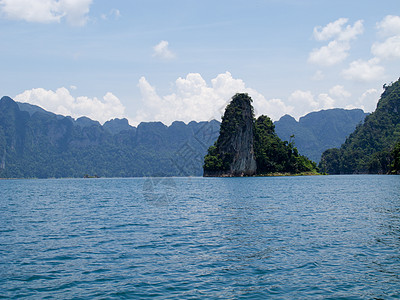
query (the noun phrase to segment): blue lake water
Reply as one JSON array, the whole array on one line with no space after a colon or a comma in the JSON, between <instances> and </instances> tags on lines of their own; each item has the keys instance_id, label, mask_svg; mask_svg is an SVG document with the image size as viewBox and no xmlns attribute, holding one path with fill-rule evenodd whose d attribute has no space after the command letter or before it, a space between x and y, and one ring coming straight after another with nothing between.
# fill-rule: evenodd
<instances>
[{"instance_id":1,"label":"blue lake water","mask_svg":"<svg viewBox=\"0 0 400 300\"><path fill-rule=\"evenodd\" d=\"M273 177L269 178L143 178L121 179L0 180L0 298L57 299L262 299L400 299L400 176L360 176Z\"/></svg>"}]
</instances>

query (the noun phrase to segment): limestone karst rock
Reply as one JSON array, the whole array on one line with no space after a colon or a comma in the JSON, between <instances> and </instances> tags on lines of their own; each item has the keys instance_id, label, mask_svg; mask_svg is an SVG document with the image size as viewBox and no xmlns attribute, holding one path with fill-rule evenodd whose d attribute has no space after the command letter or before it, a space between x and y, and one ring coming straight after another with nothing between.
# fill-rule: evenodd
<instances>
[{"instance_id":1,"label":"limestone karst rock","mask_svg":"<svg viewBox=\"0 0 400 300\"><path fill-rule=\"evenodd\" d=\"M247 94L236 94L226 109L222 121L220 129L220 135L216 143L220 158L221 158L222 168L204 168L204 176L251 176L256 174L256 162L254 152L254 115L253 108L251 104L252 100Z\"/></svg>"},{"instance_id":2,"label":"limestone karst rock","mask_svg":"<svg viewBox=\"0 0 400 300\"><path fill-rule=\"evenodd\" d=\"M205 177L230 177L277 174L318 174L315 162L310 161L308 158L299 154L293 143L289 142L283 141L276 135L273 122L268 116L262 115L255 119L252 104L252 99L246 94L236 94L226 109L221 123L219 136L215 144L209 148L204 160L203 168Z\"/></svg>"}]
</instances>

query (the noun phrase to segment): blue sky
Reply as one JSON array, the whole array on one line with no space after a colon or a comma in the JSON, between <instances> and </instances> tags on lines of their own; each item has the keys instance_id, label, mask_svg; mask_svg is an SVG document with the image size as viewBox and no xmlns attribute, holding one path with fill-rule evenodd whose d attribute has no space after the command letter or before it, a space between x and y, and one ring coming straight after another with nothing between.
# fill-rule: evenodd
<instances>
[{"instance_id":1,"label":"blue sky","mask_svg":"<svg viewBox=\"0 0 400 300\"><path fill-rule=\"evenodd\" d=\"M198 121L219 118L231 96L237 92L247 92L253 97L256 114L267 114L275 120L287 113L297 118L311 111L336 107L349 108L362 108L366 111L373 111L382 91L382 85L400 78L400 4L399 0L385 1L362 0L332 1L317 0L199 1L186 0L176 1L141 0L133 1L75 0L0 0L1 76L0 93L20 101L32 103L54 112L75 117L85 115L104 123L107 119L126 117L133 126L142 121L161 121L169 125L173 120Z\"/></svg>"}]
</instances>

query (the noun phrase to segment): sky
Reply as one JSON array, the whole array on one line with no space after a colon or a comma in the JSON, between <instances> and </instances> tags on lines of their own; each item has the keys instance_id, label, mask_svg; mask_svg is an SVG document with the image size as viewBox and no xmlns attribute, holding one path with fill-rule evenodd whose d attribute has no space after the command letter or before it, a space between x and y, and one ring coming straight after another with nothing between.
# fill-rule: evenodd
<instances>
[{"instance_id":1,"label":"sky","mask_svg":"<svg viewBox=\"0 0 400 300\"><path fill-rule=\"evenodd\" d=\"M217 0L163 0L0 0L0 67L0 96L9 96L17 101L32 103L52 112L73 117L87 116L102 123L113 118L127 118L133 127L143 121L160 121L168 125L177 120L186 122L219 119L234 93L245 92L252 97L256 115L264 114L275 120L288 113L297 119L312 111L334 108L360 108L367 112L374 111L384 85L396 81L400 76L400 2L396 0Z\"/></svg>"}]
</instances>

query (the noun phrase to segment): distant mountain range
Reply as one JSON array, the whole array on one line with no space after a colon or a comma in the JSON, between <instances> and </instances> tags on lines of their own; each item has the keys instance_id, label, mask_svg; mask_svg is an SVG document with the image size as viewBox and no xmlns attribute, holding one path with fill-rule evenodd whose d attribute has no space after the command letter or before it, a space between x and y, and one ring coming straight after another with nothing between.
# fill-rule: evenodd
<instances>
[{"instance_id":1,"label":"distant mountain range","mask_svg":"<svg viewBox=\"0 0 400 300\"><path fill-rule=\"evenodd\" d=\"M274 123L277 135L283 140L289 141L293 141L301 154L306 156L317 163L320 161L321 155L327 148L339 148L346 138L353 132L357 125L361 124L368 114L359 109L346 110L344 109L331 109L308 113L306 116L300 118L298 122L292 117L288 115L283 116L280 120Z\"/></svg>"},{"instance_id":2,"label":"distant mountain range","mask_svg":"<svg viewBox=\"0 0 400 300\"><path fill-rule=\"evenodd\" d=\"M20 178L79 177L88 176L113 177L161 176L181 176L202 175L202 164L203 158L209 146L213 144L218 135L220 123L216 121L204 122L191 122L187 124L180 122L175 122L168 127L159 122L142 123L136 128L129 125L127 119L115 119L107 122L102 126L97 122L85 117L75 119L48 112L36 106L24 103L17 103L8 97L3 97L0 101L0 178Z\"/></svg>"},{"instance_id":3,"label":"distant mountain range","mask_svg":"<svg viewBox=\"0 0 400 300\"><path fill-rule=\"evenodd\" d=\"M158 122L143 122L136 127L130 126L126 119L114 119L103 124L85 117L75 119L49 112L37 106L26 103L18 103L8 97L3 97L0 101L0 178L47 178L95 176L109 177L174 176L202 176L203 160L208 148L215 142L219 134L220 123L215 120L207 122L191 122L187 124L177 121L168 126ZM321 154L326 149L340 146L359 123L363 121L365 115L362 110L350 110L334 109L311 113L301 118L298 122L290 116L285 116L275 123L276 132L281 139L289 141L294 134L295 145L300 153L318 162Z\"/></svg>"}]
</instances>

